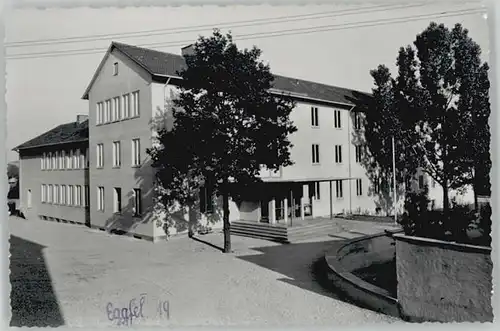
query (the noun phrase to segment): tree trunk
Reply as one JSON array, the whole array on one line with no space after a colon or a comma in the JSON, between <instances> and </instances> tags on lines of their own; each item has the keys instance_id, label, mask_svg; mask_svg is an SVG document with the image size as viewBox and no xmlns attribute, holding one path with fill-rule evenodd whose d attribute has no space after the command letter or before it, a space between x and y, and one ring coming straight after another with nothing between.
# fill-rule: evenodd
<instances>
[{"instance_id":1,"label":"tree trunk","mask_svg":"<svg viewBox=\"0 0 500 331\"><path fill-rule=\"evenodd\" d=\"M230 233L229 210L229 196L228 183L227 179L224 179L223 186L223 221L224 243L224 253L230 253L231 251L231 240Z\"/></svg>"}]
</instances>

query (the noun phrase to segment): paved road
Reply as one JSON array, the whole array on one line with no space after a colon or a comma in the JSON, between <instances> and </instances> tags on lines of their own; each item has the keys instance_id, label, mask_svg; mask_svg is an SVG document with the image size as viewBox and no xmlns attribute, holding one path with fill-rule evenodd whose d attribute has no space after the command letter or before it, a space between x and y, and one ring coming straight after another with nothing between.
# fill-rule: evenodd
<instances>
[{"instance_id":1,"label":"paved road","mask_svg":"<svg viewBox=\"0 0 500 331\"><path fill-rule=\"evenodd\" d=\"M114 236L75 225L18 219L11 216L9 222L11 233L11 271L13 318L12 325L41 326L109 326L124 322L123 316L136 325L168 325L175 326L208 325L218 326L223 325L271 326L302 325L333 326L397 321L396 319L354 306L335 298L314 281L311 264L339 239L330 237L324 241L284 245L248 238L232 236L234 253L224 254L214 247L222 244L222 234L212 234L200 237L205 243L182 237L155 244L131 238Z\"/></svg>"}]
</instances>

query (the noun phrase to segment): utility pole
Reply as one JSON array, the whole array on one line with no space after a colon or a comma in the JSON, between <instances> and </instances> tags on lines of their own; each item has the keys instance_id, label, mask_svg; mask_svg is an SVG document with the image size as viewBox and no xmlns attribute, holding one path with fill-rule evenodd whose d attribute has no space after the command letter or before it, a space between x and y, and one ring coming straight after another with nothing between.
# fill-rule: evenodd
<instances>
[{"instance_id":1,"label":"utility pole","mask_svg":"<svg viewBox=\"0 0 500 331\"><path fill-rule=\"evenodd\" d=\"M396 159L395 154L396 156L395 149L395 143L394 134L392 137L392 151L393 171L393 199L394 217L394 221L396 226L397 224L397 213L396 209L397 201L397 197L396 186L397 188L396 181Z\"/></svg>"}]
</instances>

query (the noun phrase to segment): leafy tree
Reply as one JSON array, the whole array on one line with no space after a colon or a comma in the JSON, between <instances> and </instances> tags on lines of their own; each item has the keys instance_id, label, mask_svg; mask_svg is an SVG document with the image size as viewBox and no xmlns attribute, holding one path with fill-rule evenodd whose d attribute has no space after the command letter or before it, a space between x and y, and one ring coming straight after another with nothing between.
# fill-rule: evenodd
<instances>
[{"instance_id":1,"label":"leafy tree","mask_svg":"<svg viewBox=\"0 0 500 331\"><path fill-rule=\"evenodd\" d=\"M12 178L19 178L19 168L17 164L13 163L9 163L7 167L7 176L9 179Z\"/></svg>"},{"instance_id":2,"label":"leafy tree","mask_svg":"<svg viewBox=\"0 0 500 331\"><path fill-rule=\"evenodd\" d=\"M175 202L192 204L196 198L196 192L207 182L217 195L223 195L224 252L231 252L229 213L229 196L241 186L260 182L259 174L262 165L272 170L277 170L282 166L292 165L289 150L292 146L287 137L296 130L288 116L296 104L286 95L278 96L269 93L274 78L268 65L263 64L259 59L261 52L258 48L240 50L233 41L231 34L223 35L216 29L212 36L199 38L195 44L193 54L185 55L186 68L178 73L182 79L179 93L172 106L173 125L171 129L164 129L159 132L159 146L148 151L153 160L153 167L157 168L159 181L165 194L163 199L168 206Z\"/></svg>"},{"instance_id":3,"label":"leafy tree","mask_svg":"<svg viewBox=\"0 0 500 331\"><path fill-rule=\"evenodd\" d=\"M399 177L410 175L419 167L443 187L443 204L446 216L449 208L448 190L462 187L466 184L477 183L476 187L489 180L485 175L489 170L489 129L487 125L489 114L487 64L480 65L480 48L468 35L468 30L457 23L451 31L443 25L432 22L414 41L414 47L410 46L400 49L397 63L399 76L394 80L385 66L381 66L370 72L375 82L371 104L372 109L366 112L366 139L376 164L387 172L393 167L388 158L392 150L388 143L391 137L395 137L397 149L397 166Z\"/></svg>"}]
</instances>

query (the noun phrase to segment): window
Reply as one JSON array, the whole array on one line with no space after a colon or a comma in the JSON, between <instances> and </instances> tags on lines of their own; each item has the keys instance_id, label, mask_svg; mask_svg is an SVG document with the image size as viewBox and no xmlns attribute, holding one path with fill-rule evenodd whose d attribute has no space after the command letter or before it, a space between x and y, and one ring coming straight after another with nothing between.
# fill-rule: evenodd
<instances>
[{"instance_id":1,"label":"window","mask_svg":"<svg viewBox=\"0 0 500 331\"><path fill-rule=\"evenodd\" d=\"M50 184L48 186L47 198L47 202L49 203L53 203L53 186L54 185Z\"/></svg>"},{"instance_id":2,"label":"window","mask_svg":"<svg viewBox=\"0 0 500 331\"><path fill-rule=\"evenodd\" d=\"M110 122L112 122L116 121L116 108L115 99L113 98L111 99L110 100Z\"/></svg>"},{"instance_id":3,"label":"window","mask_svg":"<svg viewBox=\"0 0 500 331\"><path fill-rule=\"evenodd\" d=\"M342 163L342 146L340 145L335 145L335 162L338 163Z\"/></svg>"},{"instance_id":4,"label":"window","mask_svg":"<svg viewBox=\"0 0 500 331\"><path fill-rule=\"evenodd\" d=\"M339 198L343 198L343 181L341 180L336 180L336 197Z\"/></svg>"},{"instance_id":5,"label":"window","mask_svg":"<svg viewBox=\"0 0 500 331\"><path fill-rule=\"evenodd\" d=\"M66 151L62 151L62 169L66 169L69 163L68 160L68 156L66 155Z\"/></svg>"},{"instance_id":6,"label":"window","mask_svg":"<svg viewBox=\"0 0 500 331\"><path fill-rule=\"evenodd\" d=\"M60 195L59 193L60 199L60 203L61 205L65 205L66 203L67 192L66 191L66 185L61 185L60 190Z\"/></svg>"},{"instance_id":7,"label":"window","mask_svg":"<svg viewBox=\"0 0 500 331\"><path fill-rule=\"evenodd\" d=\"M122 101L123 107L122 111L123 113L122 118L125 119L130 117L130 94L126 94L124 95L123 96L123 103Z\"/></svg>"},{"instance_id":8,"label":"window","mask_svg":"<svg viewBox=\"0 0 500 331\"><path fill-rule=\"evenodd\" d=\"M83 169L84 168L86 167L86 158L85 151L83 149L79 149L79 168Z\"/></svg>"},{"instance_id":9,"label":"window","mask_svg":"<svg viewBox=\"0 0 500 331\"><path fill-rule=\"evenodd\" d=\"M98 187L97 194L97 210L100 211L104 211L105 206L104 193L104 187Z\"/></svg>"},{"instance_id":10,"label":"window","mask_svg":"<svg viewBox=\"0 0 500 331\"><path fill-rule=\"evenodd\" d=\"M108 123L110 119L111 104L111 100L107 100L105 101L104 114L104 123Z\"/></svg>"},{"instance_id":11,"label":"window","mask_svg":"<svg viewBox=\"0 0 500 331\"><path fill-rule=\"evenodd\" d=\"M114 113L113 118L114 116L114 121L119 121L121 118L121 106L120 97L116 97L112 100L114 100L113 105L114 103Z\"/></svg>"},{"instance_id":12,"label":"window","mask_svg":"<svg viewBox=\"0 0 500 331\"><path fill-rule=\"evenodd\" d=\"M134 216L140 216L142 212L141 192L141 190L139 189L134 189L133 192L134 204L133 213L134 211Z\"/></svg>"},{"instance_id":13,"label":"window","mask_svg":"<svg viewBox=\"0 0 500 331\"><path fill-rule=\"evenodd\" d=\"M97 144L96 151L96 167L99 168L103 168L104 166L104 151L103 144Z\"/></svg>"},{"instance_id":14,"label":"window","mask_svg":"<svg viewBox=\"0 0 500 331\"><path fill-rule=\"evenodd\" d=\"M51 170L51 165L52 153L48 153L46 161L46 169Z\"/></svg>"},{"instance_id":15,"label":"window","mask_svg":"<svg viewBox=\"0 0 500 331\"><path fill-rule=\"evenodd\" d=\"M362 180L360 179L356 179L356 188L357 196L361 196L362 194Z\"/></svg>"},{"instance_id":16,"label":"window","mask_svg":"<svg viewBox=\"0 0 500 331\"><path fill-rule=\"evenodd\" d=\"M86 148L85 153L85 158L84 163L85 161L85 167L88 168L89 168L89 148Z\"/></svg>"},{"instance_id":17,"label":"window","mask_svg":"<svg viewBox=\"0 0 500 331\"><path fill-rule=\"evenodd\" d=\"M74 189L73 185L68 185L67 194L67 204L73 206L75 204L74 195Z\"/></svg>"},{"instance_id":18,"label":"window","mask_svg":"<svg viewBox=\"0 0 500 331\"><path fill-rule=\"evenodd\" d=\"M59 167L59 153L57 150L54 154L53 159L53 169L58 169Z\"/></svg>"},{"instance_id":19,"label":"window","mask_svg":"<svg viewBox=\"0 0 500 331\"><path fill-rule=\"evenodd\" d=\"M76 185L72 188L74 189L73 198L73 204L76 206L82 206L82 196L81 187L80 185Z\"/></svg>"},{"instance_id":20,"label":"window","mask_svg":"<svg viewBox=\"0 0 500 331\"><path fill-rule=\"evenodd\" d=\"M319 155L319 145L317 144L313 144L312 147L312 163L315 164L319 164L320 160Z\"/></svg>"},{"instance_id":21,"label":"window","mask_svg":"<svg viewBox=\"0 0 500 331\"><path fill-rule=\"evenodd\" d=\"M53 194L53 203L55 204L59 204L60 201L59 196L59 185L55 184L57 185L54 185Z\"/></svg>"},{"instance_id":22,"label":"window","mask_svg":"<svg viewBox=\"0 0 500 331\"><path fill-rule=\"evenodd\" d=\"M139 166L141 161L140 156L141 158L140 151L140 140L138 139L133 139L132 142L132 166Z\"/></svg>"},{"instance_id":23,"label":"window","mask_svg":"<svg viewBox=\"0 0 500 331\"><path fill-rule=\"evenodd\" d=\"M355 154L356 162L359 163L362 161L363 150L363 146L359 145L356 145L358 146L355 146Z\"/></svg>"},{"instance_id":24,"label":"window","mask_svg":"<svg viewBox=\"0 0 500 331\"><path fill-rule=\"evenodd\" d=\"M32 206L32 193L31 189L28 189L27 192L27 208L31 208Z\"/></svg>"},{"instance_id":25,"label":"window","mask_svg":"<svg viewBox=\"0 0 500 331\"><path fill-rule=\"evenodd\" d=\"M114 143L113 141L113 167L120 167L121 165L121 148L120 143L119 141L115 141Z\"/></svg>"},{"instance_id":26,"label":"window","mask_svg":"<svg viewBox=\"0 0 500 331\"><path fill-rule=\"evenodd\" d=\"M379 177L375 177L374 180L373 185L374 193L379 194L380 192L380 179Z\"/></svg>"},{"instance_id":27,"label":"window","mask_svg":"<svg viewBox=\"0 0 500 331\"><path fill-rule=\"evenodd\" d=\"M361 114L359 113L355 113L354 116L354 128L356 129L360 129L361 127Z\"/></svg>"},{"instance_id":28,"label":"window","mask_svg":"<svg viewBox=\"0 0 500 331\"><path fill-rule=\"evenodd\" d=\"M118 62L115 62L113 65L113 74L114 76L118 75Z\"/></svg>"},{"instance_id":29,"label":"window","mask_svg":"<svg viewBox=\"0 0 500 331\"><path fill-rule=\"evenodd\" d=\"M140 115L139 102L139 91L137 91L132 93L131 112L131 117L136 117Z\"/></svg>"},{"instance_id":30,"label":"window","mask_svg":"<svg viewBox=\"0 0 500 331\"><path fill-rule=\"evenodd\" d=\"M78 149L74 151L73 156L73 168L76 169L80 169L80 150Z\"/></svg>"},{"instance_id":31,"label":"window","mask_svg":"<svg viewBox=\"0 0 500 331\"><path fill-rule=\"evenodd\" d=\"M313 127L317 127L319 126L318 109L317 107L311 107L311 124Z\"/></svg>"},{"instance_id":32,"label":"window","mask_svg":"<svg viewBox=\"0 0 500 331\"><path fill-rule=\"evenodd\" d=\"M421 175L419 177L419 189L424 189L424 177L425 176Z\"/></svg>"},{"instance_id":33,"label":"window","mask_svg":"<svg viewBox=\"0 0 500 331\"><path fill-rule=\"evenodd\" d=\"M313 182L309 187L310 193L309 193L312 198L313 196L316 200L320 200L320 182Z\"/></svg>"},{"instance_id":34,"label":"window","mask_svg":"<svg viewBox=\"0 0 500 331\"><path fill-rule=\"evenodd\" d=\"M46 153L43 153L41 160L41 170L45 170L46 169L45 165Z\"/></svg>"},{"instance_id":35,"label":"window","mask_svg":"<svg viewBox=\"0 0 500 331\"><path fill-rule=\"evenodd\" d=\"M213 212L214 202L213 192L211 188L209 187L205 186L200 189L200 212L203 213L211 213Z\"/></svg>"},{"instance_id":36,"label":"window","mask_svg":"<svg viewBox=\"0 0 500 331\"><path fill-rule=\"evenodd\" d=\"M98 102L96 108L96 125L99 125L103 123L104 111L104 107L103 102Z\"/></svg>"},{"instance_id":37,"label":"window","mask_svg":"<svg viewBox=\"0 0 500 331\"><path fill-rule=\"evenodd\" d=\"M337 128L341 128L341 114L340 110L334 110L334 127Z\"/></svg>"},{"instance_id":38,"label":"window","mask_svg":"<svg viewBox=\"0 0 500 331\"><path fill-rule=\"evenodd\" d=\"M114 203L113 210L114 208L114 213L121 213L122 209L122 203L121 188L114 188Z\"/></svg>"},{"instance_id":39,"label":"window","mask_svg":"<svg viewBox=\"0 0 500 331\"><path fill-rule=\"evenodd\" d=\"M63 151L62 150L59 154L58 160L59 166L58 166L60 170L64 169L64 160L65 152Z\"/></svg>"},{"instance_id":40,"label":"window","mask_svg":"<svg viewBox=\"0 0 500 331\"><path fill-rule=\"evenodd\" d=\"M50 170L50 163L51 153L48 153L45 159L45 168L46 170Z\"/></svg>"},{"instance_id":41,"label":"window","mask_svg":"<svg viewBox=\"0 0 500 331\"><path fill-rule=\"evenodd\" d=\"M73 150L70 150L68 160L67 169L73 169L74 163L74 155Z\"/></svg>"},{"instance_id":42,"label":"window","mask_svg":"<svg viewBox=\"0 0 500 331\"><path fill-rule=\"evenodd\" d=\"M41 202L43 203L47 202L47 189L45 184L42 184L41 187Z\"/></svg>"},{"instance_id":43,"label":"window","mask_svg":"<svg viewBox=\"0 0 500 331\"><path fill-rule=\"evenodd\" d=\"M84 203L85 207L88 207L89 206L90 196L90 190L88 185L85 185L84 190L85 190Z\"/></svg>"}]
</instances>

